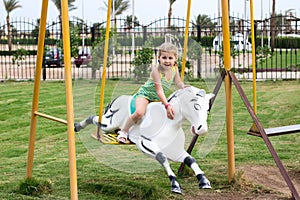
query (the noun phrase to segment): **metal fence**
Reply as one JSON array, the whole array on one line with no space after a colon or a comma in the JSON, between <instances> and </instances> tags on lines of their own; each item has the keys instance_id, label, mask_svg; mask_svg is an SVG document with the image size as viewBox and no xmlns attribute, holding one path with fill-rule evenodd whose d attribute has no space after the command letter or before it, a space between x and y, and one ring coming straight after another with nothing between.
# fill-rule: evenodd
<instances>
[{"instance_id":1,"label":"metal fence","mask_svg":"<svg viewBox=\"0 0 300 200\"><path fill-rule=\"evenodd\" d=\"M255 21L255 36L257 79L300 79L300 33L299 18L292 16L282 16ZM134 67L132 61L137 52L146 46L153 48L153 64L157 60L157 47L166 40L170 40L177 45L182 53L186 19L172 17L172 27L167 27L168 18L158 19L146 25L136 22L133 28L130 19L116 19L112 21L114 34L111 38L109 55L110 65L107 69L107 78L131 78ZM0 24L0 80L25 80L34 79L39 25L39 21L24 19L10 19L11 30L9 35L6 23ZM214 18L209 23L197 22L189 22L189 42L188 51L194 54L188 53L187 59L189 66L189 78L204 78L215 77L222 65L222 49L221 18ZM232 52L231 65L239 78L252 79L252 49L251 26L249 21L235 17L230 17L230 27ZM76 35L76 40L70 41L78 44L78 48L83 45L91 48L93 53L104 37L106 22L92 24L73 18L70 22L71 30L77 30L70 33ZM72 57L72 75L74 79L100 79L102 75L101 61L95 66L83 65L79 68L76 67ZM60 20L47 22L45 46L50 47L56 47L61 45L62 37ZM43 67L43 80L57 80L64 79L64 68ZM93 56L93 60L99 60L104 59L100 56ZM202 45L196 52L193 44ZM8 44L11 37L11 46Z\"/></svg>"}]
</instances>

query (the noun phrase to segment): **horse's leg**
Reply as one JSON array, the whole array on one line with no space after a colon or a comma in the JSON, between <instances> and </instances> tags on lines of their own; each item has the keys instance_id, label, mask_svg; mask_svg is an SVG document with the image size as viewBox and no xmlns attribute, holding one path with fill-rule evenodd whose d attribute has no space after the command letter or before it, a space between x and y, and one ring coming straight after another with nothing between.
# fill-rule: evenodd
<instances>
[{"instance_id":1,"label":"horse's leg","mask_svg":"<svg viewBox=\"0 0 300 200\"><path fill-rule=\"evenodd\" d=\"M204 189L211 189L210 181L207 179L204 173L200 168L198 164L196 162L194 158L189 155L184 159L184 163L193 170L198 180L199 184L199 188Z\"/></svg>"},{"instance_id":2,"label":"horse's leg","mask_svg":"<svg viewBox=\"0 0 300 200\"><path fill-rule=\"evenodd\" d=\"M138 140L137 146L142 152L149 156L154 158L163 166L167 173L171 183L171 191L175 193L182 194L182 191L180 186L176 179L176 176L171 168L167 158L160 150L157 144L145 138Z\"/></svg>"},{"instance_id":3,"label":"horse's leg","mask_svg":"<svg viewBox=\"0 0 300 200\"><path fill-rule=\"evenodd\" d=\"M74 131L77 132L78 132L82 129L83 129L90 124L94 124L97 125L98 120L98 116L89 116L89 117L82 121L78 123L79 122L75 122L74 125Z\"/></svg>"}]
</instances>

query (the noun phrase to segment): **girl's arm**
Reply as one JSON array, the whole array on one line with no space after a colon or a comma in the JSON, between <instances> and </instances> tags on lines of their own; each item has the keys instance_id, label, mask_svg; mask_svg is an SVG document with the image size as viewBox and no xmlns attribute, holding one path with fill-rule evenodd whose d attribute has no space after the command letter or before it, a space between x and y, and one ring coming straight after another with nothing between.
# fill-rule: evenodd
<instances>
[{"instance_id":1,"label":"girl's arm","mask_svg":"<svg viewBox=\"0 0 300 200\"><path fill-rule=\"evenodd\" d=\"M157 67L153 67L151 74L152 79L153 79L156 92L158 96L162 103L166 106L168 104L167 99L165 95L162 87L160 74Z\"/></svg>"},{"instance_id":2,"label":"girl's arm","mask_svg":"<svg viewBox=\"0 0 300 200\"><path fill-rule=\"evenodd\" d=\"M180 76L179 75L179 71L177 66L175 66L176 74L175 75L174 82L177 87L177 88L182 89L185 87L184 83L182 82Z\"/></svg>"},{"instance_id":3,"label":"girl's arm","mask_svg":"<svg viewBox=\"0 0 300 200\"><path fill-rule=\"evenodd\" d=\"M158 68L153 68L152 73L151 71L151 76L154 82L154 87L155 85L156 92L159 98L165 107L167 112L167 115L169 119L174 119L174 111L172 107L168 102L163 90L161 82L160 74L158 70Z\"/></svg>"}]
</instances>

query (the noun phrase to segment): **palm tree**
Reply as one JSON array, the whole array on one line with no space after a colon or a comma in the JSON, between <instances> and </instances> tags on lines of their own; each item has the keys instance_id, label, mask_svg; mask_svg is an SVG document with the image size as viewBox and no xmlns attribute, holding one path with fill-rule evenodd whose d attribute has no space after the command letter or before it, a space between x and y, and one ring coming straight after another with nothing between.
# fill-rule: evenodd
<instances>
[{"instance_id":1,"label":"palm tree","mask_svg":"<svg viewBox=\"0 0 300 200\"><path fill-rule=\"evenodd\" d=\"M127 14L126 19L124 23L125 30L126 29L130 29L134 28L132 26L132 15L128 15ZM134 24L135 28L136 26L140 26L140 24L136 16L134 16Z\"/></svg>"},{"instance_id":2,"label":"palm tree","mask_svg":"<svg viewBox=\"0 0 300 200\"><path fill-rule=\"evenodd\" d=\"M167 26L169 30L171 28L171 24L172 10L172 6L176 0L169 0L169 4L168 19L168 25Z\"/></svg>"},{"instance_id":3,"label":"palm tree","mask_svg":"<svg viewBox=\"0 0 300 200\"><path fill-rule=\"evenodd\" d=\"M216 23L213 23L211 19L208 15L204 14L203 15L199 14L197 17L196 15L193 22L192 22L194 30L196 28L197 30L197 26L199 29L200 27L205 29L214 30L214 29L216 25Z\"/></svg>"},{"instance_id":4,"label":"palm tree","mask_svg":"<svg viewBox=\"0 0 300 200\"><path fill-rule=\"evenodd\" d=\"M113 11L115 16L112 17L116 18L115 17L120 15L129 8L130 4L129 0L114 0L114 3L113 2L112 6L114 5L114 10L115 11L111 10L111 14L113 14ZM107 9L108 5L107 5L106 1L103 1L105 5L107 11Z\"/></svg>"},{"instance_id":5,"label":"palm tree","mask_svg":"<svg viewBox=\"0 0 300 200\"><path fill-rule=\"evenodd\" d=\"M8 38L8 43L9 51L13 50L12 49L12 36L10 22L10 13L17 8L23 7L19 4L19 1L17 0L3 0L3 1L5 8L5 9L7 13L6 20L7 24Z\"/></svg>"},{"instance_id":6,"label":"palm tree","mask_svg":"<svg viewBox=\"0 0 300 200\"><path fill-rule=\"evenodd\" d=\"M52 1L55 5L59 12L59 16L61 16L61 0L52 0ZM71 11L77 9L73 4L76 0L68 0L68 7L69 11Z\"/></svg>"},{"instance_id":7,"label":"palm tree","mask_svg":"<svg viewBox=\"0 0 300 200\"><path fill-rule=\"evenodd\" d=\"M52 0L52 1L55 5L57 9L59 12L59 21L61 30L61 34L60 35L62 39L62 15L61 4L61 0ZM73 4L76 0L68 0L68 10L71 11L77 9Z\"/></svg>"},{"instance_id":8,"label":"palm tree","mask_svg":"<svg viewBox=\"0 0 300 200\"><path fill-rule=\"evenodd\" d=\"M209 27L216 25L211 21L211 19L208 15L204 14L203 15L199 14L198 16L195 16L195 21L193 21L194 26L195 25L197 25Z\"/></svg>"},{"instance_id":9,"label":"palm tree","mask_svg":"<svg viewBox=\"0 0 300 200\"><path fill-rule=\"evenodd\" d=\"M112 5L111 14L112 15L114 14L113 18L114 20L114 29L116 29L116 16L122 15L129 7L130 5L130 1L128 0L112 0L114 1ZM105 10L107 10L108 6L106 2L107 1L103 1L105 6ZM113 7L114 5L114 9Z\"/></svg>"}]
</instances>

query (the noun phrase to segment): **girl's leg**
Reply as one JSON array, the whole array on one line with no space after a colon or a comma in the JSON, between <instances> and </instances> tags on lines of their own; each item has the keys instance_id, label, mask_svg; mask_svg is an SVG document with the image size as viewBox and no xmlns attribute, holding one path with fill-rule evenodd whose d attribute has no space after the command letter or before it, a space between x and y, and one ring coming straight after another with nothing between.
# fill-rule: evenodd
<instances>
[{"instance_id":1,"label":"girl's leg","mask_svg":"<svg viewBox=\"0 0 300 200\"><path fill-rule=\"evenodd\" d=\"M149 101L146 99L142 97L137 97L136 100L136 111L130 116L129 117L126 122L123 128L119 132L118 141L122 143L125 143L127 139L127 135L129 131L129 130L133 125L137 123L137 121L141 119L144 115L148 104L149 104Z\"/></svg>"}]
</instances>

